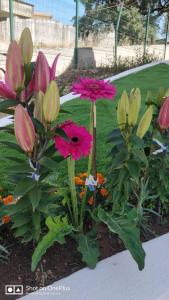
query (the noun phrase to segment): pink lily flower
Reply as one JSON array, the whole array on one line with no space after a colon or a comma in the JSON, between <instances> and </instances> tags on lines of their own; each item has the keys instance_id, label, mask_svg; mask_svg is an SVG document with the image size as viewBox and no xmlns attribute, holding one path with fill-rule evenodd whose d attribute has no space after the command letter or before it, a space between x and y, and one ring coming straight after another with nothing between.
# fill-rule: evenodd
<instances>
[{"instance_id":1,"label":"pink lily flower","mask_svg":"<svg viewBox=\"0 0 169 300\"><path fill-rule=\"evenodd\" d=\"M35 66L34 74L32 79L33 83L33 87L34 91L36 94L40 91L41 91L44 93L45 93L50 82L55 79L56 68L58 59L60 54L56 56L56 57L53 62L52 67L50 67L46 58L42 51L39 51Z\"/></svg>"},{"instance_id":2,"label":"pink lily flower","mask_svg":"<svg viewBox=\"0 0 169 300\"><path fill-rule=\"evenodd\" d=\"M24 84L24 67L23 67L21 51L16 41L12 41L9 46L7 55L6 64L5 80L4 81L0 81L0 96L7 98L15 99L19 88L23 88Z\"/></svg>"}]
</instances>

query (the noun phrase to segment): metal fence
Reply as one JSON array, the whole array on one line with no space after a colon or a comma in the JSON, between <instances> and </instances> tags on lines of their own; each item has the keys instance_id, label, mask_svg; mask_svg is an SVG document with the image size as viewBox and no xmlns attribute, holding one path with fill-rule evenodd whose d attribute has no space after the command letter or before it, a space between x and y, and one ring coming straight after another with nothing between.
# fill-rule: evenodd
<instances>
[{"instance_id":1,"label":"metal fence","mask_svg":"<svg viewBox=\"0 0 169 300\"><path fill-rule=\"evenodd\" d=\"M164 38L154 41L151 38L151 20L153 16L150 10L144 18L142 32L138 35L131 31L129 26L129 18L132 7L123 5L119 6L102 7L86 12L80 8L80 0L68 1L64 0L60 1L50 0L0 0L0 33L0 43L6 43L1 39L5 38L7 44L9 36L11 40L18 39L22 30L26 25L30 28L36 49L44 48L50 60L58 52L62 52L64 61L63 68L59 71L61 72L71 64L73 67L77 68L82 65L88 67L94 68L98 66L112 64L117 65L119 60L124 60L127 58L137 57L139 55L144 59L148 52L159 57L159 59L165 58L169 58L169 43L168 39L169 27L169 18L166 24L166 28L164 33ZM92 26L97 26L99 29L97 33L90 34L87 36L83 36L81 29L83 21L82 14L87 22L91 21ZM114 16L109 30L100 30L99 25L99 16L104 13L105 17L109 16L111 12ZM4 12L8 9L8 14Z\"/></svg>"}]
</instances>

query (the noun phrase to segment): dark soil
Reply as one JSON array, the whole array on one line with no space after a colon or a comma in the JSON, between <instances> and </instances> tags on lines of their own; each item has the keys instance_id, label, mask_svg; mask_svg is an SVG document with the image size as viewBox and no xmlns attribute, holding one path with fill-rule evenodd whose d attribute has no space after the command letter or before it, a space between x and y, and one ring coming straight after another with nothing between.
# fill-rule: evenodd
<instances>
[{"instance_id":1,"label":"dark soil","mask_svg":"<svg viewBox=\"0 0 169 300\"><path fill-rule=\"evenodd\" d=\"M60 245L57 243L47 251L46 255L43 258L41 264L34 274L31 271L31 258L34 248L32 243L23 246L18 240L14 239L12 233L6 229L3 233L3 238L9 244L10 256L8 264L0 264L0 300L10 299L11 300L17 299L17 296L5 296L4 292L5 290L5 285L23 285L25 294L29 287L40 287L48 285L79 270L86 266L81 260L81 255L77 250L75 241L68 237L66 245ZM116 235L112 234L107 230L106 226L102 225L99 229L98 238L100 246L100 250L101 254L100 259L101 260L117 253L124 249L122 242L118 239ZM166 224L158 224L157 220L151 220L151 229L155 234L149 233L146 237L142 235L142 242L153 238L156 236L169 232L169 217L165 223Z\"/></svg>"}]
</instances>

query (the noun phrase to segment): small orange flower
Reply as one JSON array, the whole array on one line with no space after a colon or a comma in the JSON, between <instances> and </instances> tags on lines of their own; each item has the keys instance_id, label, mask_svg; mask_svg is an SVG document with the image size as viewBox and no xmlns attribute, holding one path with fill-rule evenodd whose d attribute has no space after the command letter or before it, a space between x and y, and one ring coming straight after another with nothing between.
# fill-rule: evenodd
<instances>
[{"instance_id":1,"label":"small orange flower","mask_svg":"<svg viewBox=\"0 0 169 300\"><path fill-rule=\"evenodd\" d=\"M108 192L106 188L101 188L100 192L103 197L107 197L108 196Z\"/></svg>"},{"instance_id":2,"label":"small orange flower","mask_svg":"<svg viewBox=\"0 0 169 300\"><path fill-rule=\"evenodd\" d=\"M105 182L105 178L104 177L101 173L97 173L97 180L100 185L104 183Z\"/></svg>"},{"instance_id":3,"label":"small orange flower","mask_svg":"<svg viewBox=\"0 0 169 300\"><path fill-rule=\"evenodd\" d=\"M80 192L79 195L80 199L82 199L85 193L85 190L84 190Z\"/></svg>"},{"instance_id":4,"label":"small orange flower","mask_svg":"<svg viewBox=\"0 0 169 300\"><path fill-rule=\"evenodd\" d=\"M79 177L74 177L75 181L75 184L78 185L84 185L84 181Z\"/></svg>"},{"instance_id":5,"label":"small orange flower","mask_svg":"<svg viewBox=\"0 0 169 300\"><path fill-rule=\"evenodd\" d=\"M3 201L4 205L7 205L11 203L11 201L12 203L14 199L12 195L8 195L7 197L3 198Z\"/></svg>"},{"instance_id":6,"label":"small orange flower","mask_svg":"<svg viewBox=\"0 0 169 300\"><path fill-rule=\"evenodd\" d=\"M85 173L80 173L79 177L82 178L87 178L88 175L86 171Z\"/></svg>"},{"instance_id":7,"label":"small orange flower","mask_svg":"<svg viewBox=\"0 0 169 300\"><path fill-rule=\"evenodd\" d=\"M89 206L90 205L93 205L94 204L94 200L93 196L91 196L88 201Z\"/></svg>"},{"instance_id":8,"label":"small orange flower","mask_svg":"<svg viewBox=\"0 0 169 300\"><path fill-rule=\"evenodd\" d=\"M2 223L5 224L9 223L11 219L11 217L7 215L2 218Z\"/></svg>"}]
</instances>

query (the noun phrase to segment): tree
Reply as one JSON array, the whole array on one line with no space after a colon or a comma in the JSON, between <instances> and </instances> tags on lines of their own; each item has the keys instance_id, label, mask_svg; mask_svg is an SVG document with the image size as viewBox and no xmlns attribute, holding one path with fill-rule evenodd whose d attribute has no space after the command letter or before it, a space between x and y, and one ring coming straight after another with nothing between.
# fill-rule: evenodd
<instances>
[{"instance_id":1,"label":"tree","mask_svg":"<svg viewBox=\"0 0 169 300\"><path fill-rule=\"evenodd\" d=\"M88 36L90 32L97 34L105 32L113 31L115 26L116 26L119 13L118 8L109 6L102 4L102 5L97 2L100 0L82 0L85 5L85 12L84 16L80 18L79 22L80 32L81 36L84 38ZM145 29L146 17L140 13L139 8L135 7L136 6L132 6L128 9L124 8L122 14L119 30L119 42L123 44L139 44L143 43L143 41L145 34ZM152 43L154 40L156 35L156 31L158 27L155 22L155 17L150 17L149 36L149 41Z\"/></svg>"},{"instance_id":2,"label":"tree","mask_svg":"<svg viewBox=\"0 0 169 300\"><path fill-rule=\"evenodd\" d=\"M81 2L85 5L91 5L91 4L97 7L102 6L110 7L114 6L116 7L122 3L124 3L125 6L133 6L138 8L141 14L145 15L146 13L147 15L148 8L150 8L152 13L154 13L158 16L166 12L169 12L169 1L167 0L81 0Z\"/></svg>"}]
</instances>

